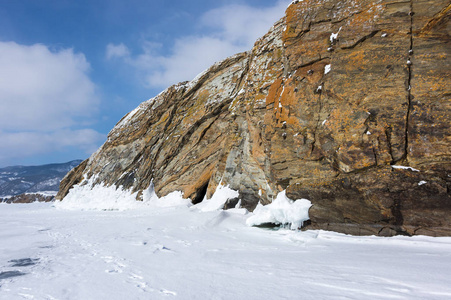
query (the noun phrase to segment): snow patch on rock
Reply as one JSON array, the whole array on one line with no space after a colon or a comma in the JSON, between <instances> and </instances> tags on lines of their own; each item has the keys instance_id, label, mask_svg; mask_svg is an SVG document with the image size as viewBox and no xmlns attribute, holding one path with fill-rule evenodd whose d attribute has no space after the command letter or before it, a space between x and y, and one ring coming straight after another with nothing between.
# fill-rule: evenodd
<instances>
[{"instance_id":1,"label":"snow patch on rock","mask_svg":"<svg viewBox=\"0 0 451 300\"><path fill-rule=\"evenodd\" d=\"M329 38L331 43L333 43L338 39L338 35L342 28L343 27L340 27L337 33L331 33L330 37Z\"/></svg>"},{"instance_id":2,"label":"snow patch on rock","mask_svg":"<svg viewBox=\"0 0 451 300\"><path fill-rule=\"evenodd\" d=\"M331 70L331 64L329 64L325 66L324 74L328 74Z\"/></svg>"},{"instance_id":3,"label":"snow patch on rock","mask_svg":"<svg viewBox=\"0 0 451 300\"><path fill-rule=\"evenodd\" d=\"M411 167L406 166L392 165L391 167L395 169L399 169L410 170L416 172L420 172L419 170Z\"/></svg>"},{"instance_id":4,"label":"snow patch on rock","mask_svg":"<svg viewBox=\"0 0 451 300\"><path fill-rule=\"evenodd\" d=\"M300 2L303 2L303 0L293 0L288 6L289 8L292 4L296 4Z\"/></svg>"}]
</instances>

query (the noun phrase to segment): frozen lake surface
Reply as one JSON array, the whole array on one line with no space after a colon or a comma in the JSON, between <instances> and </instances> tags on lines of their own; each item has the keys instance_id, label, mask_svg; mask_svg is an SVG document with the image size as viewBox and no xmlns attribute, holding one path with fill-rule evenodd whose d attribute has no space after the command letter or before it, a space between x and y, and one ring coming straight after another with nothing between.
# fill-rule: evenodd
<instances>
[{"instance_id":1,"label":"frozen lake surface","mask_svg":"<svg viewBox=\"0 0 451 300\"><path fill-rule=\"evenodd\" d=\"M0 299L263 299L451 299L451 238L413 237L357 237L322 231L268 230L246 226L246 220L252 215L241 209L225 211L204 211L195 206L157 207L144 207L121 211L72 211L57 209L50 203L42 204L0 204Z\"/></svg>"}]
</instances>

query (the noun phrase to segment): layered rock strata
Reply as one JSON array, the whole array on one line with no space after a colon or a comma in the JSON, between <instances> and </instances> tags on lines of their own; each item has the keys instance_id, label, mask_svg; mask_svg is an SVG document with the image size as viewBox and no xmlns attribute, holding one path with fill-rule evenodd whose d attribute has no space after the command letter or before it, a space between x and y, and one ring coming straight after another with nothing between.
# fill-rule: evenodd
<instances>
[{"instance_id":1,"label":"layered rock strata","mask_svg":"<svg viewBox=\"0 0 451 300\"><path fill-rule=\"evenodd\" d=\"M94 176L96 184L122 186L142 197L142 193L152 182L159 197L179 189L195 203L210 198L220 183L239 191L242 205L251 210L260 202L267 205L283 189L291 199L308 198L312 203L308 228L318 228L354 234L370 234L387 235L402 234L451 235L451 119L450 2L441 0L392 1L378 0L306 0L293 2L286 11L286 16L276 23L265 36L258 40L251 51L236 55L216 64L192 81L174 85L128 114L111 131L106 142L100 149L63 179L57 199L63 199L72 186Z\"/></svg>"}]
</instances>

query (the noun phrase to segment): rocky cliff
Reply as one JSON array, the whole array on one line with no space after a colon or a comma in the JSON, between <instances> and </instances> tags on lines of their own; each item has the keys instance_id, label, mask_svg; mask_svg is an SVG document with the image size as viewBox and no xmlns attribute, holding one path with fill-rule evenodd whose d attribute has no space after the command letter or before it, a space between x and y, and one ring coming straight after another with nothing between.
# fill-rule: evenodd
<instances>
[{"instance_id":1,"label":"rocky cliff","mask_svg":"<svg viewBox=\"0 0 451 300\"><path fill-rule=\"evenodd\" d=\"M62 200L72 186L90 178L92 183L120 186L137 193L138 201L152 182L158 197L179 189L195 203L210 198L220 183L239 191L243 206L251 210L260 202L266 205L283 189L291 199L307 198L313 203L307 228L319 228L354 234L376 234L383 235L406 234L451 235L451 96L450 25L451 6L449 1L343 0L305 0L293 2L286 11L286 16L276 23L267 34L257 41L251 51L238 54L214 65L192 81L174 85L128 114L109 133L108 139L100 149L63 179L57 198ZM225 206L234 206L233 199Z\"/></svg>"}]
</instances>

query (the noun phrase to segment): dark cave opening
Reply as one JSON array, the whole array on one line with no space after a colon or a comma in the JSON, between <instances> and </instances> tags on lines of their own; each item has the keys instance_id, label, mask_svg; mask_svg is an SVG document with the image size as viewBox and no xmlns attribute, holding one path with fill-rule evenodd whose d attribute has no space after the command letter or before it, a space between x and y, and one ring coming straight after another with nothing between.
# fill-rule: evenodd
<instances>
[{"instance_id":1,"label":"dark cave opening","mask_svg":"<svg viewBox=\"0 0 451 300\"><path fill-rule=\"evenodd\" d=\"M192 202L194 205L202 202L206 194L208 188L209 182L208 180L205 184L204 184L197 190L195 198L192 201Z\"/></svg>"}]
</instances>

